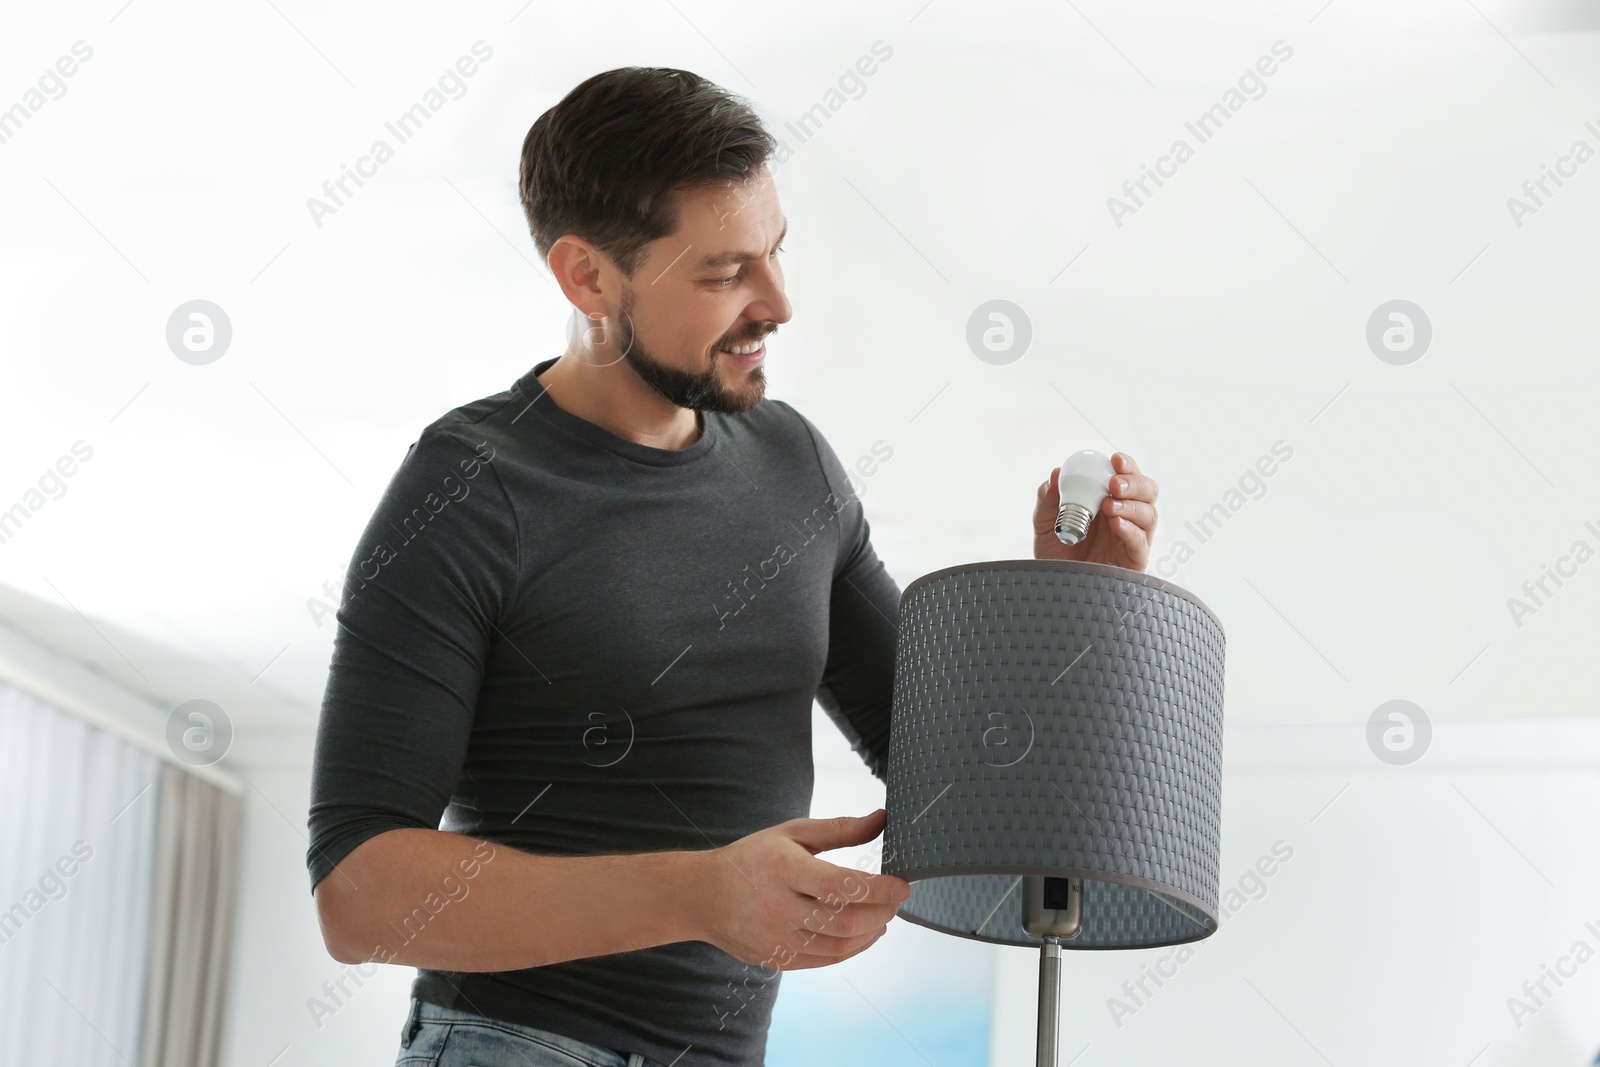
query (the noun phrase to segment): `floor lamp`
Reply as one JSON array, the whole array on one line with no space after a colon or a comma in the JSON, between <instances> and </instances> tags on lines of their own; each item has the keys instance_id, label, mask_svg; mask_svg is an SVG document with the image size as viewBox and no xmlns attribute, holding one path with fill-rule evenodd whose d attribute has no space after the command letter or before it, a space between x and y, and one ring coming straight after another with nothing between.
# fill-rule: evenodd
<instances>
[{"instance_id":1,"label":"floor lamp","mask_svg":"<svg viewBox=\"0 0 1600 1067\"><path fill-rule=\"evenodd\" d=\"M1038 1066L1055 1067L1058 1053L1061 950L1147 948L1200 940L1217 930L1225 634L1217 617L1196 597L1167 580L1108 565L1053 560L1006 560L941 569L913 581L902 594L895 671L882 869L913 884L899 917L945 933L992 943L1040 948Z\"/></svg>"}]
</instances>

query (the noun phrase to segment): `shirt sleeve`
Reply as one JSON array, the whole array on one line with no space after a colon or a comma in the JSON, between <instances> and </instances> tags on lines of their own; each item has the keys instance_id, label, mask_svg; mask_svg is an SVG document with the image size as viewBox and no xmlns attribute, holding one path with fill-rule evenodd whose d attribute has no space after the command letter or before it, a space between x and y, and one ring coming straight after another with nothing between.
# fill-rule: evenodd
<instances>
[{"instance_id":1,"label":"shirt sleeve","mask_svg":"<svg viewBox=\"0 0 1600 1067\"><path fill-rule=\"evenodd\" d=\"M477 695L502 608L511 602L519 566L518 532L510 501L493 466L494 447L430 427L414 443L389 483L352 556L335 617L338 625L318 723L312 771L307 860L312 889L352 850L369 838L398 827L437 829L459 778L472 728Z\"/></svg>"},{"instance_id":2,"label":"shirt sleeve","mask_svg":"<svg viewBox=\"0 0 1600 1067\"><path fill-rule=\"evenodd\" d=\"M876 554L870 539L870 527L863 505L835 452L811 422L795 412L810 432L828 486L846 505L838 512L841 539L830 599L828 655L816 700L876 777L885 781L888 756L900 595L901 591Z\"/></svg>"}]
</instances>

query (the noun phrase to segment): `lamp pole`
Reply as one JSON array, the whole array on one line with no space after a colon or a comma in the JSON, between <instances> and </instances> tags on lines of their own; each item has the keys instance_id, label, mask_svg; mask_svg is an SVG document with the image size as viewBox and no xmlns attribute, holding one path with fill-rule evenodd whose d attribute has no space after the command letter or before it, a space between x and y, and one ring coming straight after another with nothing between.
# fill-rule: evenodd
<instances>
[{"instance_id":1,"label":"lamp pole","mask_svg":"<svg viewBox=\"0 0 1600 1067\"><path fill-rule=\"evenodd\" d=\"M1037 1067L1056 1067L1058 1055L1060 1008L1061 941L1058 935L1046 934L1041 945L1037 1042Z\"/></svg>"}]
</instances>

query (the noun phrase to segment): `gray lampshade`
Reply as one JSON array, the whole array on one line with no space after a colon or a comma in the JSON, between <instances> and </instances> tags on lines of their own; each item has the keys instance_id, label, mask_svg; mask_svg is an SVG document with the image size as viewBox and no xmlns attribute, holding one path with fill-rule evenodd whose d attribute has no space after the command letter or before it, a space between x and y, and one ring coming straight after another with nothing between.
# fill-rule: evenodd
<instances>
[{"instance_id":1,"label":"gray lampshade","mask_svg":"<svg viewBox=\"0 0 1600 1067\"><path fill-rule=\"evenodd\" d=\"M1116 566L1049 560L1006 560L942 569L913 581L901 597L889 751L883 869L913 883L899 917L943 932L1001 944L1038 947L1022 925L1023 874L1083 879L1081 933L1060 943L1063 949L1114 949L1171 945L1207 937L1217 929L1225 634L1217 617L1197 598L1169 581Z\"/></svg>"}]
</instances>

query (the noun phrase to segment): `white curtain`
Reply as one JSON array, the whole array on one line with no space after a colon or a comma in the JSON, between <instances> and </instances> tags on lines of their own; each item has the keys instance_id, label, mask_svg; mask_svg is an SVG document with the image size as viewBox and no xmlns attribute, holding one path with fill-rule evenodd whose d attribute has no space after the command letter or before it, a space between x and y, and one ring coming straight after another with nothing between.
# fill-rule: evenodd
<instances>
[{"instance_id":1,"label":"white curtain","mask_svg":"<svg viewBox=\"0 0 1600 1067\"><path fill-rule=\"evenodd\" d=\"M68 1064L84 1067L130 1067L138 1062L147 971L161 759L0 681L0 1065Z\"/></svg>"}]
</instances>

